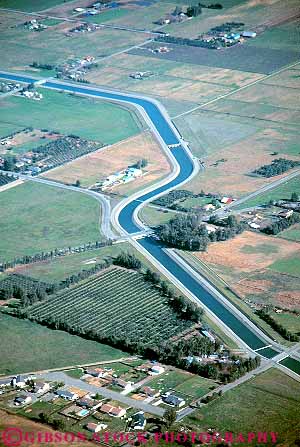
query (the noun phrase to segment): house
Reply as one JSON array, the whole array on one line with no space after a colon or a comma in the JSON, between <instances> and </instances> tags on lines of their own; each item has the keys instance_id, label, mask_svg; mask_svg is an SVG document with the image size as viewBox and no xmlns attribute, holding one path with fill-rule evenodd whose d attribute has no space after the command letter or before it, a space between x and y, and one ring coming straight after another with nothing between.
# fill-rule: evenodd
<instances>
[{"instance_id":1,"label":"house","mask_svg":"<svg viewBox=\"0 0 300 447\"><path fill-rule=\"evenodd\" d=\"M100 409L99 411L100 411L114 417L121 417L125 415L126 414L126 410L120 407L115 407L109 404L103 404Z\"/></svg>"},{"instance_id":2,"label":"house","mask_svg":"<svg viewBox=\"0 0 300 447\"><path fill-rule=\"evenodd\" d=\"M122 417L126 415L126 409L124 409L120 407L112 407L112 408L109 414L114 417Z\"/></svg>"},{"instance_id":3,"label":"house","mask_svg":"<svg viewBox=\"0 0 300 447\"><path fill-rule=\"evenodd\" d=\"M126 391L130 390L132 386L132 382L127 382L121 379L117 378L116 377L113 381L113 385L119 386L119 387L124 389Z\"/></svg>"},{"instance_id":4,"label":"house","mask_svg":"<svg viewBox=\"0 0 300 447\"><path fill-rule=\"evenodd\" d=\"M175 395L167 394L163 396L162 395L162 399L165 404L175 407L182 407L185 403L184 399L181 398Z\"/></svg>"},{"instance_id":5,"label":"house","mask_svg":"<svg viewBox=\"0 0 300 447\"><path fill-rule=\"evenodd\" d=\"M104 424L88 423L86 426L87 430L92 432L95 433L96 433L102 430L107 428L107 426L108 425Z\"/></svg>"},{"instance_id":6,"label":"house","mask_svg":"<svg viewBox=\"0 0 300 447\"><path fill-rule=\"evenodd\" d=\"M206 211L210 211L215 209L215 206L212 204L207 204L203 206L203 209Z\"/></svg>"},{"instance_id":7,"label":"house","mask_svg":"<svg viewBox=\"0 0 300 447\"><path fill-rule=\"evenodd\" d=\"M293 215L293 210L285 210L280 212L279 212L277 216L283 218L287 219Z\"/></svg>"},{"instance_id":8,"label":"house","mask_svg":"<svg viewBox=\"0 0 300 447\"><path fill-rule=\"evenodd\" d=\"M102 378L108 375L108 371L105 370L100 368L96 368L98 369L87 369L85 372L85 373L94 377L101 378Z\"/></svg>"},{"instance_id":9,"label":"house","mask_svg":"<svg viewBox=\"0 0 300 447\"><path fill-rule=\"evenodd\" d=\"M0 382L0 388L4 388L10 386L11 386L12 382L12 379L10 378L6 378L8 379L1 379Z\"/></svg>"},{"instance_id":10,"label":"house","mask_svg":"<svg viewBox=\"0 0 300 447\"><path fill-rule=\"evenodd\" d=\"M224 204L229 204L233 202L233 199L228 197L224 197L221 199L221 203Z\"/></svg>"},{"instance_id":11,"label":"house","mask_svg":"<svg viewBox=\"0 0 300 447\"><path fill-rule=\"evenodd\" d=\"M149 373L150 374L158 374L156 375L164 373L165 369L162 366L158 365L153 365L150 370Z\"/></svg>"},{"instance_id":12,"label":"house","mask_svg":"<svg viewBox=\"0 0 300 447\"><path fill-rule=\"evenodd\" d=\"M12 379L12 386L20 388L24 388L26 385L27 380L28 382L28 377L24 377L19 375Z\"/></svg>"},{"instance_id":13,"label":"house","mask_svg":"<svg viewBox=\"0 0 300 447\"><path fill-rule=\"evenodd\" d=\"M59 397L64 398L62 399L73 401L79 398L78 394L67 390L61 389L59 390L57 390L56 393Z\"/></svg>"},{"instance_id":14,"label":"house","mask_svg":"<svg viewBox=\"0 0 300 447\"><path fill-rule=\"evenodd\" d=\"M210 224L206 224L205 227L208 233L208 234L215 233L217 231L217 227L214 225Z\"/></svg>"},{"instance_id":15,"label":"house","mask_svg":"<svg viewBox=\"0 0 300 447\"><path fill-rule=\"evenodd\" d=\"M214 343L215 341L215 339L208 331L204 330L203 332L202 330L202 333L205 337L210 338L208 339Z\"/></svg>"},{"instance_id":16,"label":"house","mask_svg":"<svg viewBox=\"0 0 300 447\"><path fill-rule=\"evenodd\" d=\"M31 396L23 395L25 396L19 396L14 399L14 404L17 406L28 404L32 402L32 400Z\"/></svg>"},{"instance_id":17,"label":"house","mask_svg":"<svg viewBox=\"0 0 300 447\"><path fill-rule=\"evenodd\" d=\"M132 418L131 425L134 430L144 430L144 429L146 425L146 420L144 414L144 412L140 411L132 416Z\"/></svg>"},{"instance_id":18,"label":"house","mask_svg":"<svg viewBox=\"0 0 300 447\"><path fill-rule=\"evenodd\" d=\"M256 222L251 222L247 225L250 225L248 226L254 229L260 229L260 225L255 223Z\"/></svg>"},{"instance_id":19,"label":"house","mask_svg":"<svg viewBox=\"0 0 300 447\"><path fill-rule=\"evenodd\" d=\"M243 31L242 33L242 37L247 38L254 38L258 35L257 34L256 32L248 31Z\"/></svg>"},{"instance_id":20,"label":"house","mask_svg":"<svg viewBox=\"0 0 300 447\"><path fill-rule=\"evenodd\" d=\"M141 390L142 393L149 397L154 397L152 398L159 397L160 393L160 392L148 386L144 386Z\"/></svg>"},{"instance_id":21,"label":"house","mask_svg":"<svg viewBox=\"0 0 300 447\"><path fill-rule=\"evenodd\" d=\"M34 393L41 394L48 392L50 389L50 384L46 382L36 382L34 388Z\"/></svg>"},{"instance_id":22,"label":"house","mask_svg":"<svg viewBox=\"0 0 300 447\"><path fill-rule=\"evenodd\" d=\"M102 403L96 400L92 399L88 397L83 397L85 398L80 399L77 403L78 406L88 409L96 409L101 406Z\"/></svg>"}]
</instances>

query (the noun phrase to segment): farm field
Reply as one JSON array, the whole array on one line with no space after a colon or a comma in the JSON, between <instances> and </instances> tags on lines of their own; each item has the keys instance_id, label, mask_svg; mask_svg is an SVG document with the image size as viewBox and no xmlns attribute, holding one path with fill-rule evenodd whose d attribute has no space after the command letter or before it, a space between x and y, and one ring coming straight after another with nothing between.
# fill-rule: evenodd
<instances>
[{"instance_id":1,"label":"farm field","mask_svg":"<svg viewBox=\"0 0 300 447\"><path fill-rule=\"evenodd\" d=\"M102 150L75 161L65 166L59 167L45 174L49 178L63 182L73 184L78 178L81 182L82 186L90 186L110 175L125 169L143 158L147 159L148 163L144 169L145 175L142 176L127 184L122 184L118 186L111 188L112 192L118 194L128 194L140 189L166 176L170 171L168 160L158 144L149 132L144 132L138 135L122 141Z\"/></svg>"},{"instance_id":2,"label":"farm field","mask_svg":"<svg viewBox=\"0 0 300 447\"><path fill-rule=\"evenodd\" d=\"M271 270L281 273L286 274L300 278L300 251L297 253L293 256L288 257L275 261L270 267ZM300 250L300 246L299 249Z\"/></svg>"},{"instance_id":3,"label":"farm field","mask_svg":"<svg viewBox=\"0 0 300 447\"><path fill-rule=\"evenodd\" d=\"M58 5L56 4L60 4L63 0L39 0L37 3L36 0L30 0L25 2L22 0L0 0L0 8L8 8L15 9L28 12L42 11L43 10ZM70 0L65 0L68 1L72 1Z\"/></svg>"},{"instance_id":4,"label":"farm field","mask_svg":"<svg viewBox=\"0 0 300 447\"><path fill-rule=\"evenodd\" d=\"M176 213L168 210L154 208L154 207L147 206L143 208L139 214L140 219L147 225L154 226L160 225L166 223L173 217L177 214Z\"/></svg>"},{"instance_id":5,"label":"farm field","mask_svg":"<svg viewBox=\"0 0 300 447\"><path fill-rule=\"evenodd\" d=\"M278 433L278 445L283 445L287 447L293 447L298 436L299 428L299 406L300 396L299 383L276 369L272 369L264 373L228 392L221 397L195 412L190 416L184 419L185 423L195 431L200 432L204 432L210 427L214 427L221 433L230 432L247 434L248 432L271 431Z\"/></svg>"},{"instance_id":6,"label":"farm field","mask_svg":"<svg viewBox=\"0 0 300 447\"><path fill-rule=\"evenodd\" d=\"M239 197L256 190L273 181L282 178L292 171L270 178L249 175L256 169L263 165L271 163L277 157L300 160L300 155L292 156L285 153L284 145L295 141L295 137L299 138L299 134L290 133L288 136L279 130L271 128L264 128L249 136L246 136L239 141L226 145L218 150L213 152L204 159L205 165L205 170L200 171L185 187L193 192L198 193L203 189L204 191ZM280 147L281 151L280 155L273 155L277 147ZM205 140L200 142L204 144ZM243 206L247 206L246 202Z\"/></svg>"},{"instance_id":7,"label":"farm field","mask_svg":"<svg viewBox=\"0 0 300 447\"><path fill-rule=\"evenodd\" d=\"M283 239L293 240L299 242L300 242L300 224L297 224L278 234L278 237L285 238Z\"/></svg>"},{"instance_id":8,"label":"farm field","mask_svg":"<svg viewBox=\"0 0 300 447\"><path fill-rule=\"evenodd\" d=\"M142 43L148 38L148 35L141 33L135 33L128 31L122 31L111 29L101 29L88 33L78 33L70 38L66 37L66 33L80 23L80 19L76 22L69 23L65 22L50 27L38 33L27 30L23 25L26 19L23 15L5 12L5 17L14 22L17 27L11 28L2 22L0 26L1 39L0 37L1 47L0 53L3 69L11 69L21 71L28 70L29 66L33 61L37 60L42 63L53 64L57 65L64 62L68 59L81 58L90 55L96 58L100 58ZM55 16L54 11L49 10L47 13ZM69 9L76 7L74 1ZM23 50L25 45L27 49L26 53ZM57 17L61 17L59 9Z\"/></svg>"},{"instance_id":9,"label":"farm field","mask_svg":"<svg viewBox=\"0 0 300 447\"><path fill-rule=\"evenodd\" d=\"M300 174L298 176L289 180L285 183L276 187L271 190L262 193L253 198L248 199L240 205L237 205L236 209L241 209L258 206L266 204L271 200L279 200L290 199L293 192L300 194L300 183L299 178Z\"/></svg>"},{"instance_id":10,"label":"farm field","mask_svg":"<svg viewBox=\"0 0 300 447\"><path fill-rule=\"evenodd\" d=\"M0 312L0 329L1 339L5 338L11 342L7 343L1 343L0 350L1 357L0 374L9 374L22 373L53 368L58 368L81 364L86 364L99 361L114 360L128 355L120 350L112 348L106 345L88 340L57 330L52 330L27 320L22 320Z\"/></svg>"},{"instance_id":11,"label":"farm field","mask_svg":"<svg viewBox=\"0 0 300 447\"><path fill-rule=\"evenodd\" d=\"M274 312L271 315L276 321L284 327L286 328L293 333L300 333L300 316L293 313L283 313L279 314Z\"/></svg>"},{"instance_id":12,"label":"farm field","mask_svg":"<svg viewBox=\"0 0 300 447\"><path fill-rule=\"evenodd\" d=\"M96 263L99 263L104 260L118 255L121 251L125 251L129 252L134 250L129 243L121 243L119 244L105 247L80 253L76 253L61 257L56 258L52 260L23 265L18 266L12 270L13 273L17 273L28 276L31 278L41 280L39 281L54 282L61 281L65 278L84 270L88 270L94 267Z\"/></svg>"},{"instance_id":13,"label":"farm field","mask_svg":"<svg viewBox=\"0 0 300 447\"><path fill-rule=\"evenodd\" d=\"M291 275L291 267L295 276L296 260L300 253L298 244L294 242L250 232L246 230L244 233L231 240L224 242L210 244L206 253L195 252L194 256L205 263L213 272L221 277L230 287L235 292L243 299L247 299L253 302L277 305L284 308L300 308L299 293L298 286L299 278ZM272 267L277 263L281 268L281 270ZM290 263L284 262L287 258L291 259Z\"/></svg>"},{"instance_id":14,"label":"farm field","mask_svg":"<svg viewBox=\"0 0 300 447\"><path fill-rule=\"evenodd\" d=\"M41 303L31 306L26 309L27 314L39 321L46 321L50 318L81 330L92 330L104 337L115 337L120 340L145 343L152 345L167 340L191 326L191 322L179 319L166 303L161 294L147 283L140 274L120 268L111 268L99 275L94 276L78 285L54 296Z\"/></svg>"},{"instance_id":15,"label":"farm field","mask_svg":"<svg viewBox=\"0 0 300 447\"><path fill-rule=\"evenodd\" d=\"M103 101L94 100L49 90L41 89L44 98L40 101L31 101L21 97L12 97L1 101L0 110L5 108L5 121L23 128L28 127L32 127L36 129L46 129L59 132L63 134L73 134L85 139L99 141L107 144L111 144L138 133L139 129L140 123L136 116L127 109L123 107ZM82 122L84 116L84 125L78 127L78 122ZM117 121L118 123L117 128L112 124ZM9 132L5 131L4 136Z\"/></svg>"},{"instance_id":16,"label":"farm field","mask_svg":"<svg viewBox=\"0 0 300 447\"><path fill-rule=\"evenodd\" d=\"M0 223L1 227L6 229L5 233L6 237L0 241L0 260L11 260L16 256L30 255L39 252L53 249L80 245L85 242L101 240L102 236L99 229L100 205L97 201L90 197L73 192L30 182L0 193L0 206L1 210ZM85 219L88 214L89 220Z\"/></svg>"}]
</instances>

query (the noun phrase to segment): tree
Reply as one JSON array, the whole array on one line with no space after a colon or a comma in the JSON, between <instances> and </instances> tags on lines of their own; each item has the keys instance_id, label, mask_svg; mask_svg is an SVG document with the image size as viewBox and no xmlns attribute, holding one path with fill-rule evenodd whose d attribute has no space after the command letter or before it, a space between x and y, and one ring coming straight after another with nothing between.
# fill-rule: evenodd
<instances>
[{"instance_id":1,"label":"tree","mask_svg":"<svg viewBox=\"0 0 300 447\"><path fill-rule=\"evenodd\" d=\"M16 159L17 158L9 156L4 159L3 168L3 170L8 171L14 171L15 167Z\"/></svg>"},{"instance_id":2,"label":"tree","mask_svg":"<svg viewBox=\"0 0 300 447\"><path fill-rule=\"evenodd\" d=\"M169 408L171 409L167 409L164 414L164 421L167 428L169 428L173 425L176 420L177 416L176 410L173 408Z\"/></svg>"},{"instance_id":3,"label":"tree","mask_svg":"<svg viewBox=\"0 0 300 447\"><path fill-rule=\"evenodd\" d=\"M81 184L80 180L77 179L75 183L76 188L77 187L80 187L81 185Z\"/></svg>"},{"instance_id":4,"label":"tree","mask_svg":"<svg viewBox=\"0 0 300 447\"><path fill-rule=\"evenodd\" d=\"M299 200L299 195L295 192L294 191L291 195L291 201L294 202L298 202Z\"/></svg>"}]
</instances>

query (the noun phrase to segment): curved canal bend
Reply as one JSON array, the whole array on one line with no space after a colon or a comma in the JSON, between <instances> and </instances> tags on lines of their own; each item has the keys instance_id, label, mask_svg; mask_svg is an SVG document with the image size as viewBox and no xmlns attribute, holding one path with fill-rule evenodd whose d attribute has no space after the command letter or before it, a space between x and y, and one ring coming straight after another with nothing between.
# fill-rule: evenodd
<instances>
[{"instance_id":1,"label":"curved canal bend","mask_svg":"<svg viewBox=\"0 0 300 447\"><path fill-rule=\"evenodd\" d=\"M156 104L144 98L86 87L82 88L76 85L72 85L54 81L46 81L42 85L47 88L62 90L114 101L126 102L143 108L155 127L163 141L170 149L180 168L177 176L169 182L145 194L142 194L126 204L121 210L118 217L119 224L126 233L133 234L142 230L137 225L134 219L134 214L137 208L144 202L171 188L175 187L189 178L193 173L194 165L190 155L181 143L178 133L172 124L166 118ZM265 347L268 343L250 326L236 316L199 283L195 278L176 262L172 259L159 243L147 237L136 241L174 276L202 303L242 340L247 346L253 350L259 349L259 353L268 358L272 358L279 353L270 347ZM36 82L36 79L25 76L0 73L0 77L20 82ZM169 145L179 145L173 148Z\"/></svg>"}]
</instances>

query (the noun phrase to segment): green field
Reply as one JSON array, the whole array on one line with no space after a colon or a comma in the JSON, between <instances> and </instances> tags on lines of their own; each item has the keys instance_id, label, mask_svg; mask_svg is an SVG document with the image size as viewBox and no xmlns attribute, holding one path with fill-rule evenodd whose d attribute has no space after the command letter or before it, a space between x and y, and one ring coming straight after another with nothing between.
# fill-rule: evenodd
<instances>
[{"instance_id":1,"label":"green field","mask_svg":"<svg viewBox=\"0 0 300 447\"><path fill-rule=\"evenodd\" d=\"M222 434L225 432L233 432L236 436L239 433L246 434L249 432L274 432L278 433L278 445L289 447L295 447L295 439L299 436L300 420L300 390L299 383L276 369L272 369L237 387L233 390L229 391L222 397L212 402L185 419L186 424L197 432L206 431L208 427L213 427ZM275 445L270 442L263 445Z\"/></svg>"},{"instance_id":2,"label":"green field","mask_svg":"<svg viewBox=\"0 0 300 447\"><path fill-rule=\"evenodd\" d=\"M98 337L111 337L128 342L155 345L167 340L187 329L193 324L189 321L180 319L165 301L158 290L145 281L140 273L114 267L107 270L84 281L77 285L30 307L26 308L26 313L38 321L47 321L51 319L56 322L66 324L70 327L85 331L92 330Z\"/></svg>"},{"instance_id":3,"label":"green field","mask_svg":"<svg viewBox=\"0 0 300 447\"><path fill-rule=\"evenodd\" d=\"M143 207L141 211L139 216L144 223L151 226L155 226L160 225L166 223L173 217L177 214L176 213L168 210L161 210L153 207L148 206L144 207Z\"/></svg>"},{"instance_id":4,"label":"green field","mask_svg":"<svg viewBox=\"0 0 300 447\"><path fill-rule=\"evenodd\" d=\"M294 254L294 256L288 257L275 261L269 268L274 271L281 273L290 275L298 277L300 277L300 256L299 252Z\"/></svg>"},{"instance_id":5,"label":"green field","mask_svg":"<svg viewBox=\"0 0 300 447\"><path fill-rule=\"evenodd\" d=\"M279 200L290 199L293 192L300 194L300 186L299 175L298 177L293 178L285 183L269 191L263 193L259 195L244 202L236 207L236 209L240 209L262 205L267 204L271 200Z\"/></svg>"},{"instance_id":6,"label":"green field","mask_svg":"<svg viewBox=\"0 0 300 447\"><path fill-rule=\"evenodd\" d=\"M41 89L43 96L42 101L31 101L21 97L11 97L0 104L5 107L5 115L2 119L4 130L5 126L4 121L19 127L30 127L42 129L44 128L64 134L74 134L84 139L100 141L106 144L111 144L127 138L138 133L140 124L136 116L123 107L103 101L90 99L59 92ZM117 127L111 123L118 123Z\"/></svg>"},{"instance_id":7,"label":"green field","mask_svg":"<svg viewBox=\"0 0 300 447\"><path fill-rule=\"evenodd\" d=\"M102 239L99 227L100 204L95 200L83 194L31 182L29 182L0 193L0 206L1 210L0 221L1 228L5 228L5 237L0 239L0 260L11 260L16 256L30 255L42 251L71 246L76 246Z\"/></svg>"},{"instance_id":8,"label":"green field","mask_svg":"<svg viewBox=\"0 0 300 447\"><path fill-rule=\"evenodd\" d=\"M0 344L0 374L10 374L71 366L72 365L112 360L127 356L127 354L121 351L99 343L83 339L58 330L52 330L26 320L21 320L5 314L0 314L0 335L2 340L6 339L8 342Z\"/></svg>"},{"instance_id":9,"label":"green field","mask_svg":"<svg viewBox=\"0 0 300 447\"><path fill-rule=\"evenodd\" d=\"M273 312L271 314L274 319L284 327L292 333L300 333L300 316L296 315L297 314L289 313L285 312L280 314Z\"/></svg>"},{"instance_id":10,"label":"green field","mask_svg":"<svg viewBox=\"0 0 300 447\"><path fill-rule=\"evenodd\" d=\"M67 1L72 1L70 0L25 0L27 1L21 0L0 0L0 8L4 8L17 9L19 10L28 12L41 11L66 2Z\"/></svg>"},{"instance_id":11,"label":"green field","mask_svg":"<svg viewBox=\"0 0 300 447\"><path fill-rule=\"evenodd\" d=\"M280 233L276 236L282 238L299 242L300 240L300 224L297 224Z\"/></svg>"},{"instance_id":12,"label":"green field","mask_svg":"<svg viewBox=\"0 0 300 447\"><path fill-rule=\"evenodd\" d=\"M105 247L80 253L76 253L68 255L62 257L58 257L48 261L39 262L22 266L18 266L17 270L20 273L45 282L55 282L60 281L73 274L75 274L83 270L88 270L94 267L96 263L99 263L104 260L118 255L122 251L133 251L129 243L121 243L119 244Z\"/></svg>"}]
</instances>

